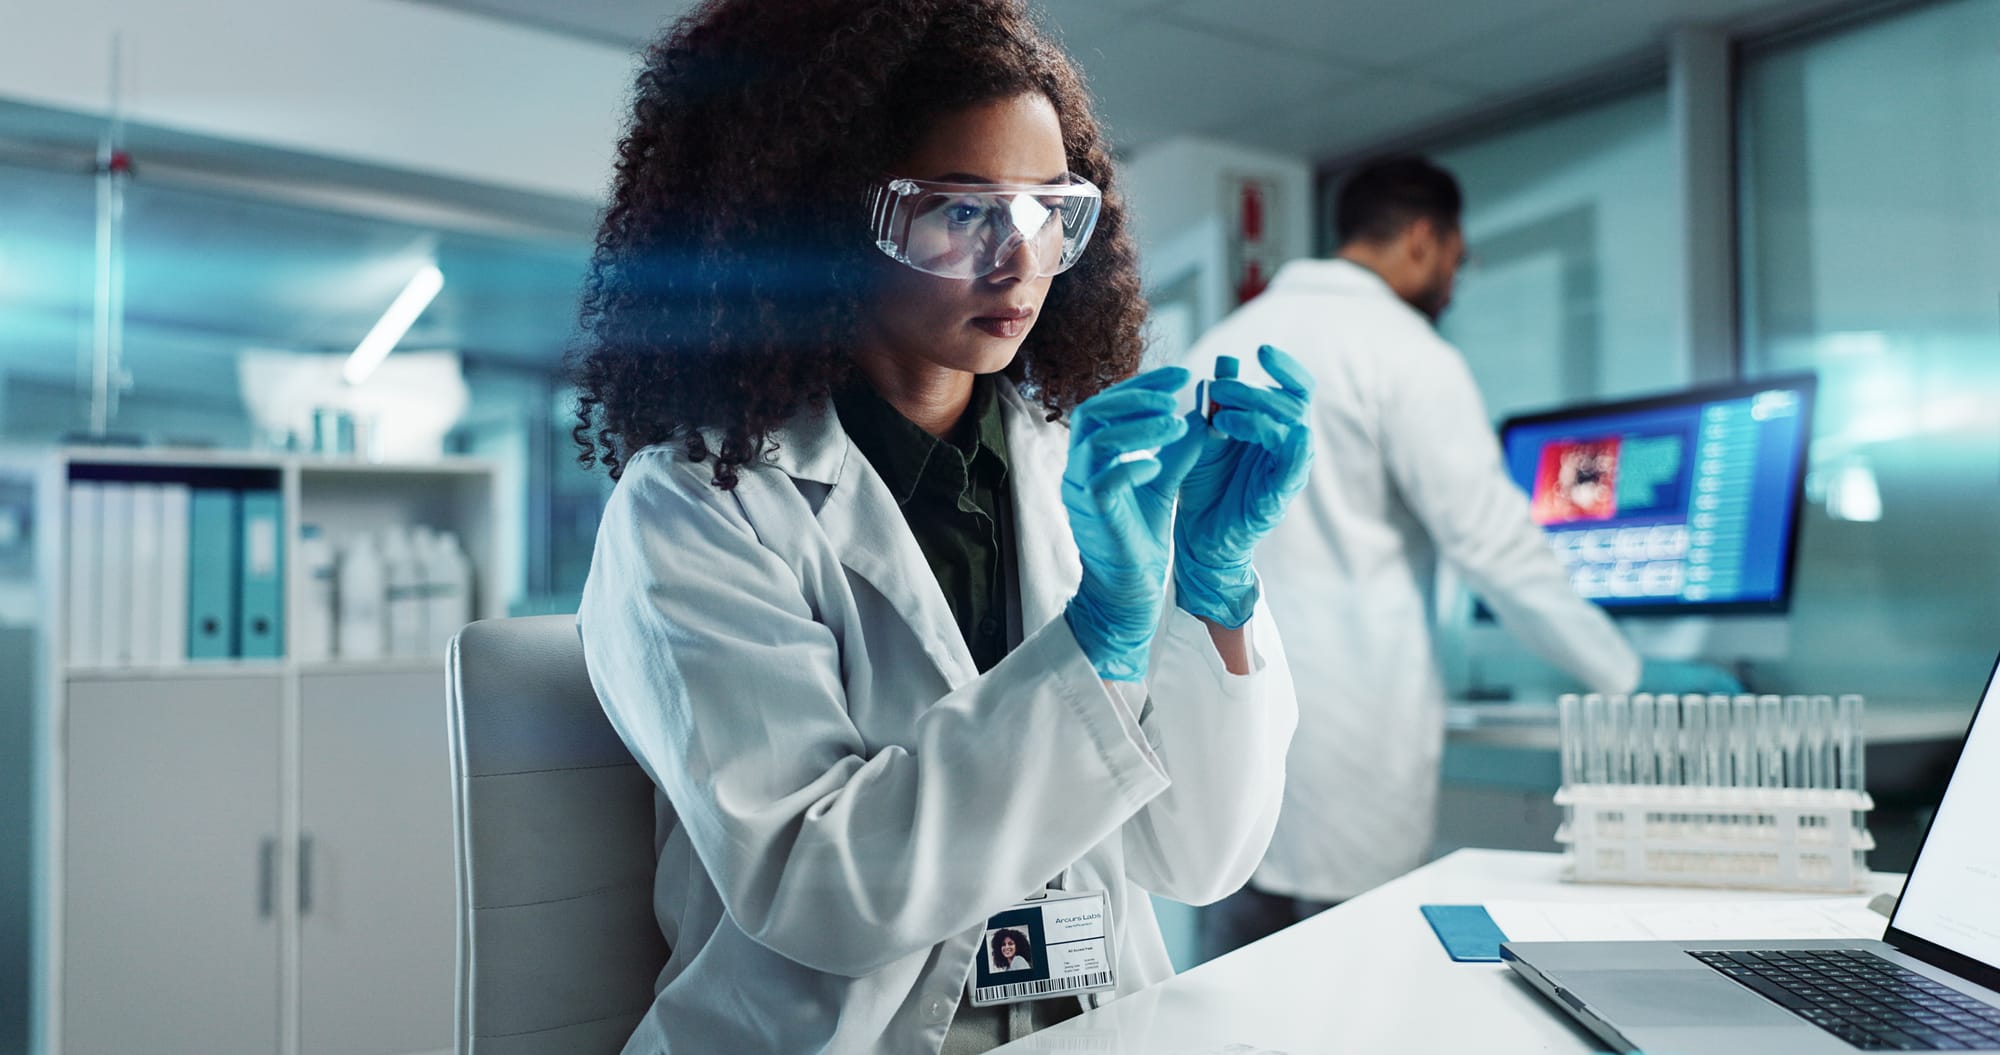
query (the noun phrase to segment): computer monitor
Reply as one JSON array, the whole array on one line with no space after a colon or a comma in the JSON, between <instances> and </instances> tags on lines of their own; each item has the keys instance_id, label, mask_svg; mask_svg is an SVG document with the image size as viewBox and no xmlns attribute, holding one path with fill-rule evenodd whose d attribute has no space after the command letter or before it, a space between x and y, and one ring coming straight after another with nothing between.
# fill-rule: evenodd
<instances>
[{"instance_id":1,"label":"computer monitor","mask_svg":"<svg viewBox=\"0 0 2000 1055\"><path fill-rule=\"evenodd\" d=\"M1635 649L1648 658L1703 661L1734 668L1742 662L1782 659L1791 654L1789 611L1816 380L1808 374L1696 389L1641 399L1580 405L1508 418L1500 428L1503 460L1580 594L1603 607ZM1466 697L1533 696L1565 684L1563 676L1531 656L1476 602L1468 620L1441 621L1449 680Z\"/></svg>"},{"instance_id":2,"label":"computer monitor","mask_svg":"<svg viewBox=\"0 0 2000 1055\"><path fill-rule=\"evenodd\" d=\"M1501 427L1502 452L1509 473L1529 496L1531 510L1580 595L1619 616L1712 613L1782 613L1789 608L1816 379L1804 375L1695 389L1658 397L1586 405L1508 418Z\"/></svg>"}]
</instances>

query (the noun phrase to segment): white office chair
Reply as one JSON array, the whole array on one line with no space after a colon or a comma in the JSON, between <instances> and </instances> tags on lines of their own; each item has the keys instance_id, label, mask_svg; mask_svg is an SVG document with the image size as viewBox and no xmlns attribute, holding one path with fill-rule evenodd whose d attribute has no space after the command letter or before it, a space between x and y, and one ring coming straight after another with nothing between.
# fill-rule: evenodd
<instances>
[{"instance_id":1,"label":"white office chair","mask_svg":"<svg viewBox=\"0 0 2000 1055\"><path fill-rule=\"evenodd\" d=\"M457 886L457 964L455 1044L459 1055L616 1055L652 1001L654 980L668 957L650 902L655 867L653 785L612 728L588 681L573 615L486 620L466 627L452 640L447 667Z\"/></svg>"}]
</instances>

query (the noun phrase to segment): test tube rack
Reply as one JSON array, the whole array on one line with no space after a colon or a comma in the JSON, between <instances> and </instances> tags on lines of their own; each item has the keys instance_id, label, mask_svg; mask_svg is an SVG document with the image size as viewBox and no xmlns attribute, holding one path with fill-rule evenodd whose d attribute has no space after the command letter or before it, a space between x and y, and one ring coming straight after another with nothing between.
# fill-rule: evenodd
<instances>
[{"instance_id":1,"label":"test tube rack","mask_svg":"<svg viewBox=\"0 0 2000 1055\"><path fill-rule=\"evenodd\" d=\"M1564 784L1554 799L1566 814L1556 838L1569 852L1567 878L1580 882L1720 887L1848 893L1864 891L1868 872L1864 856L1875 844L1862 818L1874 803L1865 791L1841 789L1604 784Z\"/></svg>"}]
</instances>

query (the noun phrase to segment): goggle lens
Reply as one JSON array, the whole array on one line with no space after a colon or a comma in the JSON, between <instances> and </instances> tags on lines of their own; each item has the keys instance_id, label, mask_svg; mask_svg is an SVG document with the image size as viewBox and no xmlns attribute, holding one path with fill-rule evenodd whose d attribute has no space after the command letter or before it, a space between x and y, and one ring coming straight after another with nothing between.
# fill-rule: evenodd
<instances>
[{"instance_id":1,"label":"goggle lens","mask_svg":"<svg viewBox=\"0 0 2000 1055\"><path fill-rule=\"evenodd\" d=\"M1087 244L1097 218L1102 196L1090 182L1073 176L1070 183L1044 186L973 186L898 179L878 186L873 193L873 215L877 244L887 255L920 271L949 278L968 279L989 275L1018 250L1029 252L1036 275L1053 277L1073 265Z\"/></svg>"}]
</instances>

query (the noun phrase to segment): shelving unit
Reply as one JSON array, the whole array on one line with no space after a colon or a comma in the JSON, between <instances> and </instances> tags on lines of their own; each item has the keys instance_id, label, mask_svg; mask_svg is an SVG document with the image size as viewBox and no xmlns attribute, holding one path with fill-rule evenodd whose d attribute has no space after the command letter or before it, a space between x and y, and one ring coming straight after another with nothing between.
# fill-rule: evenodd
<instances>
[{"instance_id":1,"label":"shelving unit","mask_svg":"<svg viewBox=\"0 0 2000 1055\"><path fill-rule=\"evenodd\" d=\"M167 480L237 474L275 481L282 497L285 631L297 625L307 574L299 558L300 525L315 523L336 543L389 523L423 524L457 533L473 568L473 618L504 614L496 546L497 466L484 460L457 459L422 465L371 465L292 455L90 448L56 451L38 484L38 573L46 622L37 698L36 904L34 1050L52 1055L116 1050L297 1055L448 1052L452 1042L454 890L442 655L345 661L280 659L198 660L164 666L69 668L68 485L73 478L128 475Z\"/></svg>"}]
</instances>

